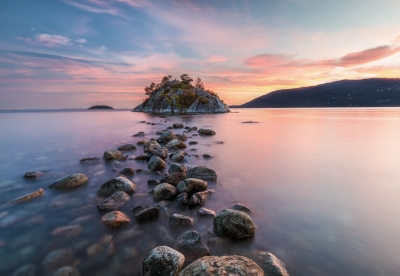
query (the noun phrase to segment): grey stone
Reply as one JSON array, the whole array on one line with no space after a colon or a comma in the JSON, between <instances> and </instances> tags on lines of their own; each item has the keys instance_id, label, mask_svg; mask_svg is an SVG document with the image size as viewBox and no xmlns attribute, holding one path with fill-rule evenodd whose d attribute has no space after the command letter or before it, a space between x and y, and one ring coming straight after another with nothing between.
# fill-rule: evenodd
<instances>
[{"instance_id":1,"label":"grey stone","mask_svg":"<svg viewBox=\"0 0 400 276\"><path fill-rule=\"evenodd\" d=\"M205 181L211 182L215 182L217 179L217 175L215 171L204 166L196 166L188 169L187 176L189 178L194 178L201 179Z\"/></svg>"},{"instance_id":2,"label":"grey stone","mask_svg":"<svg viewBox=\"0 0 400 276\"><path fill-rule=\"evenodd\" d=\"M130 167L126 167L128 168L125 168L119 172L120 175L129 176L127 177L132 176L134 175L134 169Z\"/></svg>"},{"instance_id":3,"label":"grey stone","mask_svg":"<svg viewBox=\"0 0 400 276\"><path fill-rule=\"evenodd\" d=\"M149 207L146 205L139 205L132 210L132 212L135 218L139 221L143 221L148 220L154 218L158 216L160 212L160 208L159 206Z\"/></svg>"},{"instance_id":4,"label":"grey stone","mask_svg":"<svg viewBox=\"0 0 400 276\"><path fill-rule=\"evenodd\" d=\"M70 238L78 236L82 233L83 230L81 226L79 225L68 225L70 226L66 226L58 227L51 232L51 235L55 237Z\"/></svg>"},{"instance_id":5,"label":"grey stone","mask_svg":"<svg viewBox=\"0 0 400 276\"><path fill-rule=\"evenodd\" d=\"M3 207L4 207L20 203L29 201L38 197L42 196L44 193L44 189L40 188L40 189L34 192L27 194L23 196L18 197L4 204Z\"/></svg>"},{"instance_id":6,"label":"grey stone","mask_svg":"<svg viewBox=\"0 0 400 276\"><path fill-rule=\"evenodd\" d=\"M276 256L269 252L259 252L258 255L258 259L262 264L261 266L266 276L289 276L289 275L283 264Z\"/></svg>"},{"instance_id":7,"label":"grey stone","mask_svg":"<svg viewBox=\"0 0 400 276\"><path fill-rule=\"evenodd\" d=\"M207 159L215 157L213 155L209 154L203 154L203 158Z\"/></svg>"},{"instance_id":8,"label":"grey stone","mask_svg":"<svg viewBox=\"0 0 400 276\"><path fill-rule=\"evenodd\" d=\"M180 123L174 123L173 126L173 128L184 128L184 124Z\"/></svg>"},{"instance_id":9,"label":"grey stone","mask_svg":"<svg viewBox=\"0 0 400 276\"><path fill-rule=\"evenodd\" d=\"M201 135L210 136L210 135L214 135L216 134L215 131L214 131L210 129L201 129L197 131L199 132L198 133Z\"/></svg>"},{"instance_id":10,"label":"grey stone","mask_svg":"<svg viewBox=\"0 0 400 276\"><path fill-rule=\"evenodd\" d=\"M161 147L155 140L151 140L145 144L144 145L144 152L147 153L154 151L156 149Z\"/></svg>"},{"instance_id":11,"label":"grey stone","mask_svg":"<svg viewBox=\"0 0 400 276\"><path fill-rule=\"evenodd\" d=\"M143 145L147 143L149 141L145 139L143 140L141 140L137 142L137 145Z\"/></svg>"},{"instance_id":12,"label":"grey stone","mask_svg":"<svg viewBox=\"0 0 400 276\"><path fill-rule=\"evenodd\" d=\"M168 149L160 147L160 148L155 149L155 150L150 152L149 155L152 156L157 156L163 159L166 159L168 155Z\"/></svg>"},{"instance_id":13,"label":"grey stone","mask_svg":"<svg viewBox=\"0 0 400 276\"><path fill-rule=\"evenodd\" d=\"M223 236L234 239L239 239L251 237L255 234L255 226L250 216L244 212L230 209L225 209L220 212L214 220L213 225L214 223L214 229L216 233Z\"/></svg>"},{"instance_id":14,"label":"grey stone","mask_svg":"<svg viewBox=\"0 0 400 276\"><path fill-rule=\"evenodd\" d=\"M123 191L118 191L114 193L110 196L110 197L104 200L97 205L98 208L103 211L111 211L116 210L125 205L130 199L129 195Z\"/></svg>"},{"instance_id":15,"label":"grey stone","mask_svg":"<svg viewBox=\"0 0 400 276\"><path fill-rule=\"evenodd\" d=\"M166 168L166 164L165 161L161 158L157 156L152 156L148 162L148 167L151 171L162 170Z\"/></svg>"},{"instance_id":16,"label":"grey stone","mask_svg":"<svg viewBox=\"0 0 400 276\"><path fill-rule=\"evenodd\" d=\"M185 174L188 170L186 166L182 164L180 164L172 163L168 171L171 174L178 172L185 172Z\"/></svg>"},{"instance_id":17,"label":"grey stone","mask_svg":"<svg viewBox=\"0 0 400 276\"><path fill-rule=\"evenodd\" d=\"M109 196L115 192L120 191L126 192L127 194L135 192L136 188L136 185L132 182L126 178L121 176L118 176L102 184L99 190L98 191L99 194L105 196Z\"/></svg>"},{"instance_id":18,"label":"grey stone","mask_svg":"<svg viewBox=\"0 0 400 276\"><path fill-rule=\"evenodd\" d=\"M168 132L164 132L157 140L157 142L162 144L167 143L172 140L175 139L177 139L177 137L175 133L171 131L166 131Z\"/></svg>"},{"instance_id":19,"label":"grey stone","mask_svg":"<svg viewBox=\"0 0 400 276\"><path fill-rule=\"evenodd\" d=\"M148 186L149 185L156 185L160 184L160 181L158 180L151 180L153 179L147 181Z\"/></svg>"},{"instance_id":20,"label":"grey stone","mask_svg":"<svg viewBox=\"0 0 400 276\"><path fill-rule=\"evenodd\" d=\"M105 214L102 218L102 222L105 224L110 226L114 228L117 228L124 224L130 223L130 220L126 215L119 211L112 211L112 212Z\"/></svg>"},{"instance_id":21,"label":"grey stone","mask_svg":"<svg viewBox=\"0 0 400 276\"><path fill-rule=\"evenodd\" d=\"M185 156L186 153L182 151L181 151L177 153L176 153L170 157L171 161L175 162L179 162L183 160Z\"/></svg>"},{"instance_id":22,"label":"grey stone","mask_svg":"<svg viewBox=\"0 0 400 276\"><path fill-rule=\"evenodd\" d=\"M188 216L186 216L178 214L173 214L170 218L169 225L174 228L176 227L183 226L193 226L194 224L194 219Z\"/></svg>"},{"instance_id":23,"label":"grey stone","mask_svg":"<svg viewBox=\"0 0 400 276\"><path fill-rule=\"evenodd\" d=\"M173 185L166 183L161 183L154 188L153 197L154 199L159 200L167 200L172 198L177 194L177 190L176 189Z\"/></svg>"},{"instance_id":24,"label":"grey stone","mask_svg":"<svg viewBox=\"0 0 400 276\"><path fill-rule=\"evenodd\" d=\"M212 210L202 207L198 210L199 217L200 216L205 216L216 217L216 213Z\"/></svg>"},{"instance_id":25,"label":"grey stone","mask_svg":"<svg viewBox=\"0 0 400 276\"><path fill-rule=\"evenodd\" d=\"M213 237L215 238L211 238L207 243L212 246L217 246L230 244L231 243L231 239L224 237Z\"/></svg>"},{"instance_id":26,"label":"grey stone","mask_svg":"<svg viewBox=\"0 0 400 276\"><path fill-rule=\"evenodd\" d=\"M108 150L110 151L105 151L103 155L103 158L107 160L117 159L121 157L122 153L121 151L117 150Z\"/></svg>"},{"instance_id":27,"label":"grey stone","mask_svg":"<svg viewBox=\"0 0 400 276\"><path fill-rule=\"evenodd\" d=\"M134 137L138 137L145 136L145 133L142 131L139 132L133 135Z\"/></svg>"},{"instance_id":28,"label":"grey stone","mask_svg":"<svg viewBox=\"0 0 400 276\"><path fill-rule=\"evenodd\" d=\"M63 267L54 272L51 276L80 276L79 270L76 268L72 266L67 266Z\"/></svg>"},{"instance_id":29,"label":"grey stone","mask_svg":"<svg viewBox=\"0 0 400 276\"><path fill-rule=\"evenodd\" d=\"M167 148L173 149L171 148L185 149L187 147L185 143L177 139L172 139L174 140L170 140L165 146Z\"/></svg>"},{"instance_id":30,"label":"grey stone","mask_svg":"<svg viewBox=\"0 0 400 276\"><path fill-rule=\"evenodd\" d=\"M203 191L207 189L207 182L203 180L195 178L188 178L178 183L177 188L178 193L186 192L189 194L191 194L199 191Z\"/></svg>"},{"instance_id":31,"label":"grey stone","mask_svg":"<svg viewBox=\"0 0 400 276\"><path fill-rule=\"evenodd\" d=\"M137 147L133 144L126 144L122 146L121 146L118 148L116 149L120 151L135 150L136 148Z\"/></svg>"},{"instance_id":32,"label":"grey stone","mask_svg":"<svg viewBox=\"0 0 400 276\"><path fill-rule=\"evenodd\" d=\"M259 276L264 276L264 272L256 263L251 260L247 258L242 256L233 255L231 256L205 256L195 261L185 268L180 274L180 276L218 276L222 275Z\"/></svg>"},{"instance_id":33,"label":"grey stone","mask_svg":"<svg viewBox=\"0 0 400 276\"><path fill-rule=\"evenodd\" d=\"M202 242L202 240L201 235L197 232L193 230L191 230L186 232L181 236L177 239L176 248L176 249L184 255L186 260L193 261L204 256L208 256L210 255L209 250Z\"/></svg>"},{"instance_id":34,"label":"grey stone","mask_svg":"<svg viewBox=\"0 0 400 276\"><path fill-rule=\"evenodd\" d=\"M150 159L150 158L149 154L145 153L141 155L135 157L134 160L146 160Z\"/></svg>"},{"instance_id":35,"label":"grey stone","mask_svg":"<svg viewBox=\"0 0 400 276\"><path fill-rule=\"evenodd\" d=\"M240 203L237 203L233 205L230 209L241 211L248 212L254 212L251 209Z\"/></svg>"},{"instance_id":36,"label":"grey stone","mask_svg":"<svg viewBox=\"0 0 400 276\"><path fill-rule=\"evenodd\" d=\"M50 183L49 188L62 189L69 189L81 186L85 184L89 181L89 178L85 175L81 173L74 173L74 174L67 176L57 180L51 184Z\"/></svg>"},{"instance_id":37,"label":"grey stone","mask_svg":"<svg viewBox=\"0 0 400 276\"><path fill-rule=\"evenodd\" d=\"M193 194L190 199L188 203L189 207L192 208L198 205L202 205L207 199L208 195L214 193L214 190L205 190L207 191L198 192Z\"/></svg>"},{"instance_id":38,"label":"grey stone","mask_svg":"<svg viewBox=\"0 0 400 276\"><path fill-rule=\"evenodd\" d=\"M175 186L180 182L186 179L186 173L184 172L176 172L171 174L165 173L160 181L163 182L168 183Z\"/></svg>"},{"instance_id":39,"label":"grey stone","mask_svg":"<svg viewBox=\"0 0 400 276\"><path fill-rule=\"evenodd\" d=\"M145 257L141 267L141 276L152 276L159 275L178 276L183 266L185 259L184 255L173 249L169 247L165 246L159 246L150 251Z\"/></svg>"},{"instance_id":40,"label":"grey stone","mask_svg":"<svg viewBox=\"0 0 400 276\"><path fill-rule=\"evenodd\" d=\"M180 193L177 198L175 202L175 207L180 208L185 208L188 204L188 194L185 192L181 193Z\"/></svg>"},{"instance_id":41,"label":"grey stone","mask_svg":"<svg viewBox=\"0 0 400 276\"><path fill-rule=\"evenodd\" d=\"M199 143L196 141L191 141L190 140L189 145L194 145Z\"/></svg>"}]
</instances>

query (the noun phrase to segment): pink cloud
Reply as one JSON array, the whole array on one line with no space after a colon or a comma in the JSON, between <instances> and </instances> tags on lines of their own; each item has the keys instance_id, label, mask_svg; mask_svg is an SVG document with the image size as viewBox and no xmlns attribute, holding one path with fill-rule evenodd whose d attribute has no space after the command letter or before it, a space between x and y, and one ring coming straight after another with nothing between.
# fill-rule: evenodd
<instances>
[{"instance_id":1,"label":"pink cloud","mask_svg":"<svg viewBox=\"0 0 400 276\"><path fill-rule=\"evenodd\" d=\"M362 51L348 54L341 58L340 58L339 62L340 66L346 67L359 65L379 60L388 57L397 53L400 52L400 47L394 48L393 48L389 46L382 46L370 49L369 49Z\"/></svg>"},{"instance_id":2,"label":"pink cloud","mask_svg":"<svg viewBox=\"0 0 400 276\"><path fill-rule=\"evenodd\" d=\"M227 58L221 56L215 55L211 56L208 60L208 61L217 63L222 62L224 62L228 60Z\"/></svg>"}]
</instances>

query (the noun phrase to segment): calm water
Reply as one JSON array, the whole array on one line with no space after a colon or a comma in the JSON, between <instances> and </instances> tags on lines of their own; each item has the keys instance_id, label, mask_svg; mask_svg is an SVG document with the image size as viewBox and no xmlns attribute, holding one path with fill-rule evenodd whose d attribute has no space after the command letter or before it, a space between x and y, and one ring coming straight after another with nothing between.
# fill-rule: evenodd
<instances>
[{"instance_id":1,"label":"calm water","mask_svg":"<svg viewBox=\"0 0 400 276\"><path fill-rule=\"evenodd\" d=\"M102 183L117 175L111 161L92 166L82 166L78 160L87 157L101 157L103 152L126 143L135 143L143 138L131 136L139 131L144 131L147 139L156 137L155 132L180 121L189 126L210 127L218 134L212 137L191 137L199 143L188 147L188 153L197 154L209 153L215 155L214 159L192 158L188 165L206 165L218 173L218 183L209 186L217 192L210 197L204 206L218 212L240 201L255 211L252 217L257 226L255 238L226 247L209 247L212 255L237 254L253 257L255 250L267 250L278 256L286 265L290 275L400 275L400 168L400 109L395 108L373 109L237 109L240 113L161 118L146 114L123 111L101 111L0 113L0 205L16 197L44 187L46 192L41 198L10 208L0 210L0 275L8 275L24 264L40 264L48 252L61 247L71 247L74 251L74 263L83 275L139 275L139 268L145 254L159 244L174 247L175 239L188 228L170 229L167 217L160 216L155 222L137 224L132 216L132 223L117 230L110 229L101 223L102 214L96 210L96 191ZM152 187L147 186L147 179L160 179L161 176L136 174L133 179L138 188L132 199L120 210L129 216L132 208L140 204L155 204L148 192ZM85 173L91 180L86 186L70 191L53 191L46 187L56 179L75 172ZM93 215L87 221L80 223L84 230L79 236L69 239L53 237L50 233L57 227L69 225L74 219L85 215ZM202 234L204 243L212 236L212 219L199 219L196 214L198 208L184 211L174 210L172 201L169 213L177 212L193 216L196 221L193 228ZM108 234L113 234L114 250L108 249L94 257L87 257L86 248ZM126 160L116 167L118 171L125 167L148 168L144 161ZM26 180L22 177L26 171L43 170L45 175L37 180ZM74 208L92 204L86 212L76 212ZM131 239L124 240L122 235L133 228ZM141 119L160 124L155 126L140 123ZM140 155L144 150L139 147L129 154ZM242 124L250 120L258 124Z\"/></svg>"}]
</instances>

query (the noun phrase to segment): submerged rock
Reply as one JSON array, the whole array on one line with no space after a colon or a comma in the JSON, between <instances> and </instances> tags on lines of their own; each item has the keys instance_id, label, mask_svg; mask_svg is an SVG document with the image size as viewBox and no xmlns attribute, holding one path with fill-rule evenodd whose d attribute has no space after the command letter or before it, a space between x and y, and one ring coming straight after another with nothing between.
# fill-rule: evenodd
<instances>
[{"instance_id":1,"label":"submerged rock","mask_svg":"<svg viewBox=\"0 0 400 276\"><path fill-rule=\"evenodd\" d=\"M215 155L208 154L203 154L203 158L208 159L215 157L213 156Z\"/></svg>"},{"instance_id":2,"label":"submerged rock","mask_svg":"<svg viewBox=\"0 0 400 276\"><path fill-rule=\"evenodd\" d=\"M27 178L38 178L44 174L43 172L37 171L32 171L34 172L30 172L24 173L26 174L22 177Z\"/></svg>"},{"instance_id":3,"label":"submerged rock","mask_svg":"<svg viewBox=\"0 0 400 276\"><path fill-rule=\"evenodd\" d=\"M212 246L226 245L231 243L231 239L224 237L213 237L215 238L211 238L207 243Z\"/></svg>"},{"instance_id":4,"label":"submerged rock","mask_svg":"<svg viewBox=\"0 0 400 276\"><path fill-rule=\"evenodd\" d=\"M100 245L102 244L96 243L94 244L93 244L87 248L86 252L87 252L88 257L92 257L97 255L104 251L104 246Z\"/></svg>"},{"instance_id":5,"label":"submerged rock","mask_svg":"<svg viewBox=\"0 0 400 276\"><path fill-rule=\"evenodd\" d=\"M60 248L49 253L44 259L41 265L41 268L43 272L48 272L61 267L71 264L74 258L74 256L73 252L71 248Z\"/></svg>"},{"instance_id":6,"label":"submerged rock","mask_svg":"<svg viewBox=\"0 0 400 276\"><path fill-rule=\"evenodd\" d=\"M145 153L141 155L135 157L134 160L146 160L150 159L150 158L149 154Z\"/></svg>"},{"instance_id":7,"label":"submerged rock","mask_svg":"<svg viewBox=\"0 0 400 276\"><path fill-rule=\"evenodd\" d=\"M223 236L234 239L239 239L251 237L255 234L255 226L252 220L249 215L244 212L230 209L225 209L220 212L216 218L214 218L214 229L216 233Z\"/></svg>"},{"instance_id":8,"label":"submerged rock","mask_svg":"<svg viewBox=\"0 0 400 276\"><path fill-rule=\"evenodd\" d=\"M144 276L164 275L173 276L178 276L183 266L185 259L184 255L177 251L169 247L165 246L159 246L150 251L145 257L141 267L141 275Z\"/></svg>"},{"instance_id":9,"label":"submerged rock","mask_svg":"<svg viewBox=\"0 0 400 276\"><path fill-rule=\"evenodd\" d=\"M255 276L264 276L264 272L256 263L246 257L234 255L232 256L205 256L195 261L185 268L180 274L180 276L209 276L232 275Z\"/></svg>"},{"instance_id":10,"label":"submerged rock","mask_svg":"<svg viewBox=\"0 0 400 276\"><path fill-rule=\"evenodd\" d=\"M166 164L165 161L161 158L157 156L152 156L148 162L148 167L151 171L162 170L166 168Z\"/></svg>"},{"instance_id":11,"label":"submerged rock","mask_svg":"<svg viewBox=\"0 0 400 276\"><path fill-rule=\"evenodd\" d=\"M147 181L147 184L150 185L156 185L160 184L160 181L159 180L155 180L151 179Z\"/></svg>"},{"instance_id":12,"label":"submerged rock","mask_svg":"<svg viewBox=\"0 0 400 276\"><path fill-rule=\"evenodd\" d=\"M167 174L167 173L163 175L162 179L159 181L163 182L168 183L175 186L180 182L186 179L186 173L184 172L175 172L177 173Z\"/></svg>"},{"instance_id":13,"label":"submerged rock","mask_svg":"<svg viewBox=\"0 0 400 276\"><path fill-rule=\"evenodd\" d=\"M214 193L214 190L205 190L207 191L199 192L198 192L192 195L190 199L188 204L190 208L192 208L198 205L202 205L207 199L208 195Z\"/></svg>"},{"instance_id":14,"label":"submerged rock","mask_svg":"<svg viewBox=\"0 0 400 276\"><path fill-rule=\"evenodd\" d=\"M131 136L137 137L144 136L145 136L145 133L142 131L139 132Z\"/></svg>"},{"instance_id":15,"label":"submerged rock","mask_svg":"<svg viewBox=\"0 0 400 276\"><path fill-rule=\"evenodd\" d=\"M171 174L178 172L185 172L185 174L188 170L186 166L182 164L179 164L173 163L169 168L168 172Z\"/></svg>"},{"instance_id":16,"label":"submerged rock","mask_svg":"<svg viewBox=\"0 0 400 276\"><path fill-rule=\"evenodd\" d=\"M81 173L74 173L74 174L67 176L57 180L48 186L50 187L48 188L65 189L69 189L81 186L85 184L89 181L89 178L85 175Z\"/></svg>"},{"instance_id":17,"label":"submerged rock","mask_svg":"<svg viewBox=\"0 0 400 276\"><path fill-rule=\"evenodd\" d=\"M67 266L63 267L54 272L51 276L80 276L79 270L76 268L72 266Z\"/></svg>"},{"instance_id":18,"label":"submerged rock","mask_svg":"<svg viewBox=\"0 0 400 276\"><path fill-rule=\"evenodd\" d=\"M118 191L114 193L108 198L99 203L97 206L100 210L107 211L111 211L116 210L125 205L130 199L129 195L123 191Z\"/></svg>"},{"instance_id":19,"label":"submerged rock","mask_svg":"<svg viewBox=\"0 0 400 276\"><path fill-rule=\"evenodd\" d=\"M176 189L173 185L166 183L161 183L154 188L153 197L154 199L159 200L167 200L172 198L177 194L177 190Z\"/></svg>"},{"instance_id":20,"label":"submerged rock","mask_svg":"<svg viewBox=\"0 0 400 276\"><path fill-rule=\"evenodd\" d=\"M44 189L40 188L40 189L34 192L27 194L23 196L18 197L8 202L3 205L4 207L7 206L13 205L19 203L28 201L41 196L44 194Z\"/></svg>"},{"instance_id":21,"label":"submerged rock","mask_svg":"<svg viewBox=\"0 0 400 276\"><path fill-rule=\"evenodd\" d=\"M185 156L185 152L181 151L171 156L170 157L171 161L175 162L179 162L183 160Z\"/></svg>"},{"instance_id":22,"label":"submerged rock","mask_svg":"<svg viewBox=\"0 0 400 276\"><path fill-rule=\"evenodd\" d=\"M83 230L81 226L79 225L70 225L68 226L58 227L51 232L51 236L52 235L56 237L70 238L75 237L81 234Z\"/></svg>"},{"instance_id":23,"label":"submerged rock","mask_svg":"<svg viewBox=\"0 0 400 276\"><path fill-rule=\"evenodd\" d=\"M194 145L199 143L196 141L191 141L190 140L189 145Z\"/></svg>"},{"instance_id":24,"label":"submerged rock","mask_svg":"<svg viewBox=\"0 0 400 276\"><path fill-rule=\"evenodd\" d=\"M126 144L122 146L121 146L118 148L116 149L120 151L135 150L136 148L137 147L133 144Z\"/></svg>"},{"instance_id":25,"label":"submerged rock","mask_svg":"<svg viewBox=\"0 0 400 276\"><path fill-rule=\"evenodd\" d=\"M137 145L143 145L147 143L149 141L145 139L143 140L141 140L137 142Z\"/></svg>"},{"instance_id":26,"label":"submerged rock","mask_svg":"<svg viewBox=\"0 0 400 276\"><path fill-rule=\"evenodd\" d=\"M122 153L121 151L117 150L108 150L110 151L105 151L103 155L103 158L107 160L117 159L121 157Z\"/></svg>"},{"instance_id":27,"label":"submerged rock","mask_svg":"<svg viewBox=\"0 0 400 276\"><path fill-rule=\"evenodd\" d=\"M91 165L100 164L100 159L96 157L90 157L88 158L84 158L80 160L80 163L87 165Z\"/></svg>"},{"instance_id":28,"label":"submerged rock","mask_svg":"<svg viewBox=\"0 0 400 276\"><path fill-rule=\"evenodd\" d=\"M211 182L215 182L217 179L217 175L215 171L206 167L207 166L194 166L196 167L191 167L187 172L187 177L190 178L194 178L201 179L205 181Z\"/></svg>"},{"instance_id":29,"label":"submerged rock","mask_svg":"<svg viewBox=\"0 0 400 276\"><path fill-rule=\"evenodd\" d=\"M184 124L180 123L174 123L173 126L173 128L184 128Z\"/></svg>"},{"instance_id":30,"label":"submerged rock","mask_svg":"<svg viewBox=\"0 0 400 276\"><path fill-rule=\"evenodd\" d=\"M132 212L135 218L139 221L143 221L148 220L154 218L158 216L160 212L160 208L159 206L149 207L146 205L139 205L132 210Z\"/></svg>"},{"instance_id":31,"label":"submerged rock","mask_svg":"<svg viewBox=\"0 0 400 276\"><path fill-rule=\"evenodd\" d=\"M25 265L19 268L10 275L12 276L35 276L37 271L37 269L36 265L32 264L27 264L29 265Z\"/></svg>"},{"instance_id":32,"label":"submerged rock","mask_svg":"<svg viewBox=\"0 0 400 276\"><path fill-rule=\"evenodd\" d=\"M185 192L189 194L194 193L199 191L203 191L207 189L207 182L200 179L192 178L188 178L184 180L180 182L179 182L176 188L179 194L180 193Z\"/></svg>"},{"instance_id":33,"label":"submerged rock","mask_svg":"<svg viewBox=\"0 0 400 276\"><path fill-rule=\"evenodd\" d=\"M216 134L215 131L214 131L210 129L201 129L197 131L199 132L198 133L201 135L210 136L210 135L214 135Z\"/></svg>"},{"instance_id":34,"label":"submerged rock","mask_svg":"<svg viewBox=\"0 0 400 276\"><path fill-rule=\"evenodd\" d=\"M126 215L119 211L112 211L112 212L105 214L102 218L102 222L114 228L117 228L124 224L130 223L130 220Z\"/></svg>"},{"instance_id":35,"label":"submerged rock","mask_svg":"<svg viewBox=\"0 0 400 276\"><path fill-rule=\"evenodd\" d=\"M173 214L170 218L170 219L169 223L171 227L186 226L190 226L194 225L194 219L188 216L186 216L178 214Z\"/></svg>"},{"instance_id":36,"label":"submerged rock","mask_svg":"<svg viewBox=\"0 0 400 276\"><path fill-rule=\"evenodd\" d=\"M136 188L136 185L132 182L126 178L121 176L118 176L102 184L99 190L98 191L99 194L105 196L109 196L115 192L120 191L126 192L127 193L131 193L135 192Z\"/></svg>"},{"instance_id":37,"label":"submerged rock","mask_svg":"<svg viewBox=\"0 0 400 276\"><path fill-rule=\"evenodd\" d=\"M197 232L193 230L192 230L185 232L183 235L178 238L176 245L176 249L184 255L186 259L192 261L202 257L210 255L209 250L202 242L202 240L201 235Z\"/></svg>"},{"instance_id":38,"label":"submerged rock","mask_svg":"<svg viewBox=\"0 0 400 276\"><path fill-rule=\"evenodd\" d=\"M289 276L289 275L284 266L284 265L276 256L269 252L259 252L258 257L259 261L263 262L261 266L266 276Z\"/></svg>"}]
</instances>

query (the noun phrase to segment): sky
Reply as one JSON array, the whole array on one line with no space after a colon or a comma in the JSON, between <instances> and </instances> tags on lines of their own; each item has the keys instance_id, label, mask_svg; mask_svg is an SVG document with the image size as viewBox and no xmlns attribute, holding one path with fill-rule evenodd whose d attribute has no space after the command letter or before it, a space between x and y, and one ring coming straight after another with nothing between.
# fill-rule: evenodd
<instances>
[{"instance_id":1,"label":"sky","mask_svg":"<svg viewBox=\"0 0 400 276\"><path fill-rule=\"evenodd\" d=\"M85 108L98 104L110 105L115 108L132 108L139 104L145 96L143 88L153 82L159 82L166 74L177 78L185 72L193 78L201 77L206 88L217 92L228 105L241 104L275 90L313 85L344 79L359 79L375 77L400 77L400 0L338 0L332 1L310 0L157 0L0 0L0 109L55 108Z\"/></svg>"}]
</instances>

